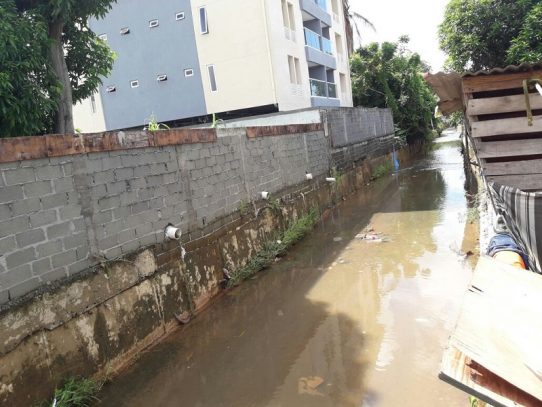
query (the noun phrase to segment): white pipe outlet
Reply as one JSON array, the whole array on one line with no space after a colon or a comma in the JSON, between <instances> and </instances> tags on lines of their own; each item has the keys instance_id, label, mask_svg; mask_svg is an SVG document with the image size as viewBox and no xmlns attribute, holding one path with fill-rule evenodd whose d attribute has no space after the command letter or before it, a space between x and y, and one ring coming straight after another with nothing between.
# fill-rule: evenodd
<instances>
[{"instance_id":1,"label":"white pipe outlet","mask_svg":"<svg viewBox=\"0 0 542 407\"><path fill-rule=\"evenodd\" d=\"M269 192L265 191L263 191L261 192L261 196L264 200L268 200L269 198L269 194L270 196Z\"/></svg>"},{"instance_id":2,"label":"white pipe outlet","mask_svg":"<svg viewBox=\"0 0 542 407\"><path fill-rule=\"evenodd\" d=\"M542 87L539 83L535 83L535 87L537 91L538 91L541 96L542 94Z\"/></svg>"},{"instance_id":3,"label":"white pipe outlet","mask_svg":"<svg viewBox=\"0 0 542 407\"><path fill-rule=\"evenodd\" d=\"M178 240L182 237L182 232L180 228L177 228L172 225L167 225L165 231L165 236L169 239L174 240Z\"/></svg>"},{"instance_id":4,"label":"white pipe outlet","mask_svg":"<svg viewBox=\"0 0 542 407\"><path fill-rule=\"evenodd\" d=\"M312 173L307 173L305 176L306 179L308 180L312 180L313 178L313 177Z\"/></svg>"},{"instance_id":5,"label":"white pipe outlet","mask_svg":"<svg viewBox=\"0 0 542 407\"><path fill-rule=\"evenodd\" d=\"M327 176L326 181L332 183L336 182L336 178L332 177L328 177Z\"/></svg>"}]
</instances>

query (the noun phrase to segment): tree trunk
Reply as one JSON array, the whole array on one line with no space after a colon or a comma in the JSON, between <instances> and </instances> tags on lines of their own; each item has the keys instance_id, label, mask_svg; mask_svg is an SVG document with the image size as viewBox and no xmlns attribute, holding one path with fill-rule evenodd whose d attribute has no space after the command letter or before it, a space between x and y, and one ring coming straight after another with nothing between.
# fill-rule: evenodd
<instances>
[{"instance_id":1,"label":"tree trunk","mask_svg":"<svg viewBox=\"0 0 542 407\"><path fill-rule=\"evenodd\" d=\"M56 134L74 133L73 113L72 111L73 105L72 90L62 44L62 34L65 23L61 20L57 20L49 23L49 36L51 40L50 53L50 61L54 72L62 88L60 95L57 111L55 115L54 126L54 130Z\"/></svg>"}]
</instances>

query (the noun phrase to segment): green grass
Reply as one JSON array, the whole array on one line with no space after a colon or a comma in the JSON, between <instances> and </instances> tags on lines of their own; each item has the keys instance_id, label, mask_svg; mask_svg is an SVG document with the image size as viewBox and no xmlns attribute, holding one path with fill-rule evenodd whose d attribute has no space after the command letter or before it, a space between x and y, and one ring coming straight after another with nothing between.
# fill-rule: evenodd
<instances>
[{"instance_id":1,"label":"green grass","mask_svg":"<svg viewBox=\"0 0 542 407\"><path fill-rule=\"evenodd\" d=\"M280 234L277 238L268 241L264 243L262 249L252 257L248 261L245 266L234 272L228 282L229 287L234 286L251 277L258 272L264 269L272 263L276 257L284 253L287 249L300 240L312 230L318 218L318 211L313 207L307 214L293 222L284 233Z\"/></svg>"},{"instance_id":2,"label":"green grass","mask_svg":"<svg viewBox=\"0 0 542 407\"><path fill-rule=\"evenodd\" d=\"M52 400L41 404L42 407L89 407L93 404L98 401L97 395L103 386L103 382L97 382L90 379L76 378L70 378L64 383L62 387L56 389Z\"/></svg>"},{"instance_id":3,"label":"green grass","mask_svg":"<svg viewBox=\"0 0 542 407\"><path fill-rule=\"evenodd\" d=\"M373 179L377 179L382 177L390 173L391 173L392 169L391 163L387 162L384 164L379 165L373 170L372 177Z\"/></svg>"}]
</instances>

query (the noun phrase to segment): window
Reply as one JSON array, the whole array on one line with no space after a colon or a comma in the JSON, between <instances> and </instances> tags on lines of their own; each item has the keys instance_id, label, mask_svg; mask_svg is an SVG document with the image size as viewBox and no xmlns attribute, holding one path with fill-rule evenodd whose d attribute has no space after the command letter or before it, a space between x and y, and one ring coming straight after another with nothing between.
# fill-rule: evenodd
<instances>
[{"instance_id":1,"label":"window","mask_svg":"<svg viewBox=\"0 0 542 407\"><path fill-rule=\"evenodd\" d=\"M166 81L168 80L167 75L163 74L157 76L157 81L161 82Z\"/></svg>"},{"instance_id":2,"label":"window","mask_svg":"<svg viewBox=\"0 0 542 407\"><path fill-rule=\"evenodd\" d=\"M289 23L290 24L289 27L292 31L295 31L295 25L294 10L293 5L290 3L288 3L288 7Z\"/></svg>"},{"instance_id":3,"label":"window","mask_svg":"<svg viewBox=\"0 0 542 407\"><path fill-rule=\"evenodd\" d=\"M281 1L282 9L283 23L284 27L289 28L288 7L287 9L286 1L284 0Z\"/></svg>"},{"instance_id":4,"label":"window","mask_svg":"<svg viewBox=\"0 0 542 407\"><path fill-rule=\"evenodd\" d=\"M152 20L150 20L149 23L149 27L152 28L159 26L159 21L156 19Z\"/></svg>"},{"instance_id":5,"label":"window","mask_svg":"<svg viewBox=\"0 0 542 407\"><path fill-rule=\"evenodd\" d=\"M91 108L91 112L94 113L96 113L97 110L96 107L95 97L93 93L90 97Z\"/></svg>"},{"instance_id":6,"label":"window","mask_svg":"<svg viewBox=\"0 0 542 407\"><path fill-rule=\"evenodd\" d=\"M208 65L208 71L210 86L210 88L212 92L216 92L217 90L217 85L215 75L215 70L214 65Z\"/></svg>"},{"instance_id":7,"label":"window","mask_svg":"<svg viewBox=\"0 0 542 407\"><path fill-rule=\"evenodd\" d=\"M115 92L116 92L116 86L112 85L106 87L106 92L110 93Z\"/></svg>"},{"instance_id":8,"label":"window","mask_svg":"<svg viewBox=\"0 0 542 407\"><path fill-rule=\"evenodd\" d=\"M135 88L139 87L139 81L137 80L132 80L130 83L131 88Z\"/></svg>"},{"instance_id":9,"label":"window","mask_svg":"<svg viewBox=\"0 0 542 407\"><path fill-rule=\"evenodd\" d=\"M300 62L298 58L294 58L294 62L296 75L296 82L297 84L301 84L301 75Z\"/></svg>"},{"instance_id":10,"label":"window","mask_svg":"<svg viewBox=\"0 0 542 407\"><path fill-rule=\"evenodd\" d=\"M185 77L189 77L194 75L194 73L193 69L185 69L184 72Z\"/></svg>"},{"instance_id":11,"label":"window","mask_svg":"<svg viewBox=\"0 0 542 407\"><path fill-rule=\"evenodd\" d=\"M180 12L175 14L175 18L177 21L182 20L185 18L185 14L184 12Z\"/></svg>"},{"instance_id":12,"label":"window","mask_svg":"<svg viewBox=\"0 0 542 407\"><path fill-rule=\"evenodd\" d=\"M107 41L108 37L107 39L107 34L103 33L105 34L101 34L97 37L104 41Z\"/></svg>"},{"instance_id":13,"label":"window","mask_svg":"<svg viewBox=\"0 0 542 407\"><path fill-rule=\"evenodd\" d=\"M199 12L200 26L201 34L209 34L207 17L206 9L205 7L201 7L199 8Z\"/></svg>"},{"instance_id":14,"label":"window","mask_svg":"<svg viewBox=\"0 0 542 407\"><path fill-rule=\"evenodd\" d=\"M296 77L295 68L294 57L290 56L288 56L289 73L290 77L290 83L295 84L296 82Z\"/></svg>"},{"instance_id":15,"label":"window","mask_svg":"<svg viewBox=\"0 0 542 407\"><path fill-rule=\"evenodd\" d=\"M127 27L123 27L125 28L121 28L120 33L122 35L126 35L130 33L130 29Z\"/></svg>"},{"instance_id":16,"label":"window","mask_svg":"<svg viewBox=\"0 0 542 407\"><path fill-rule=\"evenodd\" d=\"M288 56L288 62L290 79L290 83L293 84L301 84L301 75L300 64L299 59L292 56Z\"/></svg>"}]
</instances>

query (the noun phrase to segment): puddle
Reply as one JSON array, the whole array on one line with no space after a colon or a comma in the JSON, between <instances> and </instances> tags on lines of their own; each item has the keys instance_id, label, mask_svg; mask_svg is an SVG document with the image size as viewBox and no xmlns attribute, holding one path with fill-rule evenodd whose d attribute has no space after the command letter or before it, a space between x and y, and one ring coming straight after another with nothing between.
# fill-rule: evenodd
<instances>
[{"instance_id":1,"label":"puddle","mask_svg":"<svg viewBox=\"0 0 542 407\"><path fill-rule=\"evenodd\" d=\"M442 350L455 323L476 255L466 257L453 248L475 251L477 227L465 224L467 205L464 186L465 176L456 136L448 136L451 142L438 142L429 157L396 175L380 180L341 204L325 222L321 223L313 234L295 247L283 261L219 299L206 311L180 330L141 356L138 362L102 392L100 406L196 406L200 407L379 406L467 406L468 396L437 379ZM386 237L386 242L370 244L357 236L370 224L375 233Z\"/></svg>"}]
</instances>

